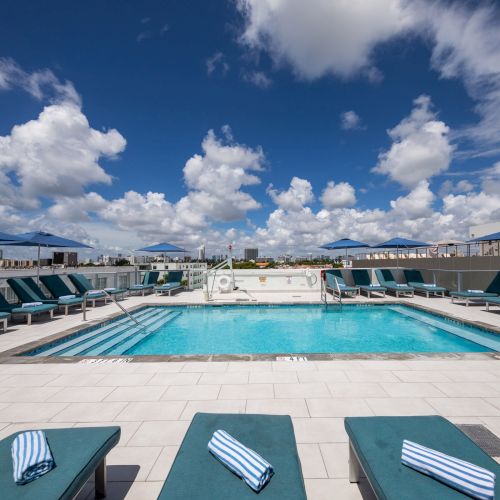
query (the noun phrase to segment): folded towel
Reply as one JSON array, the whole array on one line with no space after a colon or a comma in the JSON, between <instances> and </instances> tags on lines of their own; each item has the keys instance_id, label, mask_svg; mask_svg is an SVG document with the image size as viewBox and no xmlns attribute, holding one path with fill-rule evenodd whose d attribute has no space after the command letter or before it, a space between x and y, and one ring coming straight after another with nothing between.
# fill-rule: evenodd
<instances>
[{"instance_id":1,"label":"folded towel","mask_svg":"<svg viewBox=\"0 0 500 500\"><path fill-rule=\"evenodd\" d=\"M136 284L134 285L133 285L129 288L142 288L145 286L142 284Z\"/></svg>"},{"instance_id":2,"label":"folded towel","mask_svg":"<svg viewBox=\"0 0 500 500\"><path fill-rule=\"evenodd\" d=\"M59 297L60 300L64 300L76 298L76 295L75 294L72 294L68 295L64 295Z\"/></svg>"},{"instance_id":3,"label":"folded towel","mask_svg":"<svg viewBox=\"0 0 500 500\"><path fill-rule=\"evenodd\" d=\"M55 463L52 456L46 437L43 431L38 430L36 431L29 431L18 434L12 443L11 450L13 462L13 476L16 483L22 485L30 482L45 474L55 467Z\"/></svg>"},{"instance_id":4,"label":"folded towel","mask_svg":"<svg viewBox=\"0 0 500 500\"><path fill-rule=\"evenodd\" d=\"M88 290L87 292L87 296L93 295L102 294L102 290Z\"/></svg>"},{"instance_id":5,"label":"folded towel","mask_svg":"<svg viewBox=\"0 0 500 500\"><path fill-rule=\"evenodd\" d=\"M378 287L381 285L371 284L368 286L373 287Z\"/></svg>"},{"instance_id":6,"label":"folded towel","mask_svg":"<svg viewBox=\"0 0 500 500\"><path fill-rule=\"evenodd\" d=\"M407 466L432 477L455 489L464 493L474 498L488 500L494 500L495 480L495 474L485 469L470 463L442 453L410 441L404 440L402 450L402 463Z\"/></svg>"},{"instance_id":7,"label":"folded towel","mask_svg":"<svg viewBox=\"0 0 500 500\"><path fill-rule=\"evenodd\" d=\"M115 287L107 287L109 288L104 288L104 291L109 292L111 292L117 290Z\"/></svg>"},{"instance_id":8,"label":"folded towel","mask_svg":"<svg viewBox=\"0 0 500 500\"><path fill-rule=\"evenodd\" d=\"M427 287L437 287L437 285L435 284L422 284L422 286Z\"/></svg>"},{"instance_id":9,"label":"folded towel","mask_svg":"<svg viewBox=\"0 0 500 500\"><path fill-rule=\"evenodd\" d=\"M403 284L396 284L397 287L407 287L407 285Z\"/></svg>"},{"instance_id":10,"label":"folded towel","mask_svg":"<svg viewBox=\"0 0 500 500\"><path fill-rule=\"evenodd\" d=\"M259 492L269 481L274 473L273 468L269 463L254 451L243 445L223 430L216 430L208 444L208 449L218 460L239 477L243 479L247 485L255 491Z\"/></svg>"},{"instance_id":11,"label":"folded towel","mask_svg":"<svg viewBox=\"0 0 500 500\"><path fill-rule=\"evenodd\" d=\"M466 291L469 293L483 293L483 290L475 289L470 289Z\"/></svg>"},{"instance_id":12,"label":"folded towel","mask_svg":"<svg viewBox=\"0 0 500 500\"><path fill-rule=\"evenodd\" d=\"M22 304L22 308L29 308L38 306L43 305L43 302L38 301L36 302L24 303Z\"/></svg>"}]
</instances>

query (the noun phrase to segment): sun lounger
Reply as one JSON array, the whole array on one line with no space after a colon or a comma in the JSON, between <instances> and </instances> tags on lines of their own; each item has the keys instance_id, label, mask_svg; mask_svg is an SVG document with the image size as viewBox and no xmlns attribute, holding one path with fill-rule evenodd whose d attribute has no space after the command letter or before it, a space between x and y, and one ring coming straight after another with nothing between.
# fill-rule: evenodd
<instances>
[{"instance_id":1,"label":"sun lounger","mask_svg":"<svg viewBox=\"0 0 500 500\"><path fill-rule=\"evenodd\" d=\"M41 302L45 304L55 304L59 307L64 308L65 314L67 316L69 307L82 305L83 301L81 297L55 299L48 299L40 288L32 278L11 278L7 280L7 282L22 302Z\"/></svg>"},{"instance_id":2,"label":"sun lounger","mask_svg":"<svg viewBox=\"0 0 500 500\"><path fill-rule=\"evenodd\" d=\"M68 277L80 294L83 295L87 292L95 289L91 282L82 274L78 273L68 274ZM115 288L107 290L102 295L106 298L106 293L116 298L117 301L119 295L122 299L127 290ZM92 297L93 298L97 298L98 294L93 294ZM91 297L87 294L87 299L91 298Z\"/></svg>"},{"instance_id":3,"label":"sun lounger","mask_svg":"<svg viewBox=\"0 0 500 500\"><path fill-rule=\"evenodd\" d=\"M452 303L459 302L465 302L466 307L470 305L470 301L477 302L484 302L488 297L488 299L496 297L500 295L500 272L497 272L496 276L495 276L490 284L484 291L478 290L456 291L450 292L451 301Z\"/></svg>"},{"instance_id":4,"label":"sun lounger","mask_svg":"<svg viewBox=\"0 0 500 500\"><path fill-rule=\"evenodd\" d=\"M98 427L55 429L48 429L44 430L56 467L46 474L35 480L22 486L15 483L13 478L11 448L12 443L17 433L11 435L0 441L0 497L4 499L41 500L68 500L73 499L95 471L95 485L96 497L105 496L106 490L106 454L118 443L120 436L120 427L112 427Z\"/></svg>"},{"instance_id":5,"label":"sun lounger","mask_svg":"<svg viewBox=\"0 0 500 500\"><path fill-rule=\"evenodd\" d=\"M130 287L128 289L131 294L138 292L144 296L146 291L148 290L152 292L157 282L159 276L159 272L155 271L147 271L143 277L142 283L140 284L133 285Z\"/></svg>"},{"instance_id":6,"label":"sun lounger","mask_svg":"<svg viewBox=\"0 0 500 500\"><path fill-rule=\"evenodd\" d=\"M10 317L10 313L6 312L0 312L0 323L1 323L3 328L3 332L5 333L7 329L7 325L9 317Z\"/></svg>"},{"instance_id":7,"label":"sun lounger","mask_svg":"<svg viewBox=\"0 0 500 500\"><path fill-rule=\"evenodd\" d=\"M448 290L446 288L426 283L425 282L420 271L416 270L405 269L403 272L408 285L408 286L412 287L417 291L425 293L427 298L429 298L430 294L434 294L436 296L441 295L443 298Z\"/></svg>"},{"instance_id":8,"label":"sun lounger","mask_svg":"<svg viewBox=\"0 0 500 500\"><path fill-rule=\"evenodd\" d=\"M486 310L489 311L489 309L492 305L500 307L500 297L488 297L490 298L485 298L484 301L486 305Z\"/></svg>"},{"instance_id":9,"label":"sun lounger","mask_svg":"<svg viewBox=\"0 0 500 500\"><path fill-rule=\"evenodd\" d=\"M6 312L12 315L22 315L26 316L28 325L31 325L32 320L32 316L35 315L47 312L50 314L50 318L52 319L54 310L57 306L52 304L48 304L36 305L28 307L22 307L22 303L14 304L10 304L0 292L0 312Z\"/></svg>"},{"instance_id":10,"label":"sun lounger","mask_svg":"<svg viewBox=\"0 0 500 500\"><path fill-rule=\"evenodd\" d=\"M156 286L154 288L156 295L159 295L167 292L170 297L172 291L182 289L183 287L181 283L183 276L183 271L169 271L167 277L167 282L162 285Z\"/></svg>"},{"instance_id":11,"label":"sun lounger","mask_svg":"<svg viewBox=\"0 0 500 500\"><path fill-rule=\"evenodd\" d=\"M384 286L376 285L372 284L368 271L365 269L352 269L351 272L355 286L357 286L360 290L365 292L370 299L371 293L376 292L381 293L385 298L386 290L387 290Z\"/></svg>"},{"instance_id":12,"label":"sun lounger","mask_svg":"<svg viewBox=\"0 0 500 500\"><path fill-rule=\"evenodd\" d=\"M239 499L268 499L305 500L306 496L291 418L286 416L239 414L216 414L196 413L180 448L157 500ZM207 446L214 432L220 429L224 430L240 442L253 449L273 466L275 473L270 481L258 495L248 486L209 453Z\"/></svg>"},{"instance_id":13,"label":"sun lounger","mask_svg":"<svg viewBox=\"0 0 500 500\"><path fill-rule=\"evenodd\" d=\"M339 269L325 270L326 280L326 286L327 290L331 290L333 295L340 293L355 297L359 292L359 287L353 286L349 286L346 284L341 272Z\"/></svg>"},{"instance_id":14,"label":"sun lounger","mask_svg":"<svg viewBox=\"0 0 500 500\"><path fill-rule=\"evenodd\" d=\"M414 500L431 499L448 500L469 498L463 494L440 482L400 463L403 440L409 440L484 468L496 474L498 479L500 472L500 466L452 423L440 416L414 416L410 417L345 417L345 426L349 439L349 481L358 483L361 471L366 477L377 498L382 499ZM496 494L500 496L500 483L497 478Z\"/></svg>"},{"instance_id":15,"label":"sun lounger","mask_svg":"<svg viewBox=\"0 0 500 500\"><path fill-rule=\"evenodd\" d=\"M70 295L75 294L75 292L71 291L64 281L61 276L57 275L46 275L40 277L40 280L50 292L53 297L58 298L64 297ZM87 296L86 302L89 303L89 301L94 308L97 301L107 301L107 296L103 293L91 296ZM77 290L76 297L82 297Z\"/></svg>"},{"instance_id":16,"label":"sun lounger","mask_svg":"<svg viewBox=\"0 0 500 500\"><path fill-rule=\"evenodd\" d=\"M401 294L412 296L413 298L415 289L407 285L399 284L396 282L392 273L389 269L376 269L375 272L380 285L385 287L389 291L395 294L398 299Z\"/></svg>"}]
</instances>

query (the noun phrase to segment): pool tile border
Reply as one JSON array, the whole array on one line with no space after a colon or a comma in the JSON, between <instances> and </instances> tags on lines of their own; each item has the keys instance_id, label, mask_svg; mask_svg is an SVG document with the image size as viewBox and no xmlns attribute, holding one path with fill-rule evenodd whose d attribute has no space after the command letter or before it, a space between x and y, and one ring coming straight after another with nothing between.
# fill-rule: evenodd
<instances>
[{"instance_id":1,"label":"pool tile border","mask_svg":"<svg viewBox=\"0 0 500 500\"><path fill-rule=\"evenodd\" d=\"M444 359L500 359L500 353L491 352L473 353L319 353L228 354L206 355L149 355L95 356L51 356L44 357L22 356L23 353L29 352L65 338L69 338L100 325L105 325L117 320L125 315L121 312L116 312L101 319L90 321L83 327L77 326L32 342L27 343L9 350L0 352L0 364L8 363L21 364L68 363L77 363L88 362L92 360L107 362L119 361L136 363L141 362L168 362L211 361L216 362L239 361L275 361L279 357L287 357L300 356L308 361L295 361L299 363L310 361L335 360L399 360L435 358ZM473 327L491 333L500 335L500 328L481 322L476 322L464 319L451 314L447 314L419 304L395 300L382 303L350 302L346 306L352 305L366 307L385 305L398 305L407 306L456 323ZM320 301L309 301L307 302L284 302L279 304L270 302L214 303L203 304L183 303L160 305L153 303L143 303L131 308L128 312L136 312L147 307L163 307L167 308L188 307L192 308L209 307L240 306L248 307L259 306L268 306L273 307L309 305L325 305ZM339 304L328 304L332 307L339 307Z\"/></svg>"}]
</instances>

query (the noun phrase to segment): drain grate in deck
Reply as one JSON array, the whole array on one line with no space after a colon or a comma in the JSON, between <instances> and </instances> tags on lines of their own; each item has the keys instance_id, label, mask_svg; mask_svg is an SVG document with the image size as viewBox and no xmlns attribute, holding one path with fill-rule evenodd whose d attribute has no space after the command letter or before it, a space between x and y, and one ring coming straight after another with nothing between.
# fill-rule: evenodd
<instances>
[{"instance_id":1,"label":"drain grate in deck","mask_svg":"<svg viewBox=\"0 0 500 500\"><path fill-rule=\"evenodd\" d=\"M469 437L473 441L488 454L493 457L500 457L500 438L498 437L483 425L469 424L460 424L456 426Z\"/></svg>"}]
</instances>

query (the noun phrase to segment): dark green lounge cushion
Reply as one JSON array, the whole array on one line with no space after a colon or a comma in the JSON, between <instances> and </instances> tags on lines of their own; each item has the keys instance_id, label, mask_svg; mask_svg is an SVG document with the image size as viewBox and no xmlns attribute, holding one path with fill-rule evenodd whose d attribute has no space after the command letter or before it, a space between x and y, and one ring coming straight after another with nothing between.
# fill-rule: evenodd
<instances>
[{"instance_id":1,"label":"dark green lounge cushion","mask_svg":"<svg viewBox=\"0 0 500 500\"><path fill-rule=\"evenodd\" d=\"M500 466L454 425L441 416L418 416L414 417L345 417L345 427L351 441L369 481L380 500L429 500L468 499L469 497L429 477L401 464L401 451L403 440L407 439L485 468L500 477ZM497 478L495 494L500 496L500 483Z\"/></svg>"},{"instance_id":2,"label":"dark green lounge cushion","mask_svg":"<svg viewBox=\"0 0 500 500\"><path fill-rule=\"evenodd\" d=\"M193 419L158 498L164 500L176 500L219 499L223 500L268 499L305 500L306 496L291 418L287 416L232 414L213 414L197 413ZM235 438L261 455L273 466L275 473L266 487L257 494L209 453L207 445L214 431L222 428Z\"/></svg>"},{"instance_id":3,"label":"dark green lounge cushion","mask_svg":"<svg viewBox=\"0 0 500 500\"><path fill-rule=\"evenodd\" d=\"M44 430L56 465L53 470L33 482L20 486L14 483L11 452L11 445L17 433L11 435L0 441L0 498L7 500L45 500L72 499L88 479L108 452L118 443L120 436L120 427L104 427L53 429Z\"/></svg>"},{"instance_id":4,"label":"dark green lounge cushion","mask_svg":"<svg viewBox=\"0 0 500 500\"><path fill-rule=\"evenodd\" d=\"M467 298L482 298L493 297L497 297L498 295L494 293L482 292L478 292L456 291L452 291L451 293L450 291L450 296L460 297Z\"/></svg>"}]
</instances>

